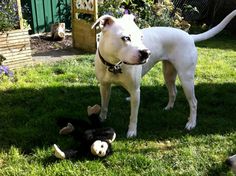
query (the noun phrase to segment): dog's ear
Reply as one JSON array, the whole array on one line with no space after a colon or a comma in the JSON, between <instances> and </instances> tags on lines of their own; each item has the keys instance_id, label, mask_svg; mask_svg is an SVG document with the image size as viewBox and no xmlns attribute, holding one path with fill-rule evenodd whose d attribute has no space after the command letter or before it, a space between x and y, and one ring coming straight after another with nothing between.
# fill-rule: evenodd
<instances>
[{"instance_id":1,"label":"dog's ear","mask_svg":"<svg viewBox=\"0 0 236 176\"><path fill-rule=\"evenodd\" d=\"M104 15L102 16L96 20L97 21L93 24L92 28L94 28L98 23L99 25L99 26L101 29L102 30L106 28L107 27L112 25L116 19L115 17L108 15Z\"/></svg>"},{"instance_id":2,"label":"dog's ear","mask_svg":"<svg viewBox=\"0 0 236 176\"><path fill-rule=\"evenodd\" d=\"M132 14L124 14L122 18L132 21L136 21L136 17Z\"/></svg>"}]
</instances>

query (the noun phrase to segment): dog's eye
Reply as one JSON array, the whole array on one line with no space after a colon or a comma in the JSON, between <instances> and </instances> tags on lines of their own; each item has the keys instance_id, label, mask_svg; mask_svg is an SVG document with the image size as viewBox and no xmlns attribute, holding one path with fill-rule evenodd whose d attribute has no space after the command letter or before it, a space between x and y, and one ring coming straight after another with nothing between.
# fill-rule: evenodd
<instances>
[{"instance_id":1,"label":"dog's eye","mask_svg":"<svg viewBox=\"0 0 236 176\"><path fill-rule=\"evenodd\" d=\"M131 41L130 37L128 36L122 36L121 39L126 42L127 41Z\"/></svg>"}]
</instances>

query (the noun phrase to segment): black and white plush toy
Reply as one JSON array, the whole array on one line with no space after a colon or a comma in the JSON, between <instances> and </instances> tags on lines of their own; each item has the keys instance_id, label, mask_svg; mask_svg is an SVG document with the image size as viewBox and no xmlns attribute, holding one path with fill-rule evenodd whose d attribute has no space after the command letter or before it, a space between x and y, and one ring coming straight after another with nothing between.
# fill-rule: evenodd
<instances>
[{"instance_id":1,"label":"black and white plush toy","mask_svg":"<svg viewBox=\"0 0 236 176\"><path fill-rule=\"evenodd\" d=\"M53 145L54 153L54 155L58 158L62 159L73 158L81 156L82 156L105 157L112 153L112 148L111 143L115 140L116 136L116 134L113 128L107 127L102 127L98 115L100 111L100 106L98 105L91 106L89 106L87 110L90 123L86 121L78 119L71 119L67 118L59 119L58 121L58 125L60 126L64 125L64 126L59 132L59 134L64 135L70 134L77 142L78 140L79 146L75 149L66 150L62 150L55 144Z\"/></svg>"}]
</instances>

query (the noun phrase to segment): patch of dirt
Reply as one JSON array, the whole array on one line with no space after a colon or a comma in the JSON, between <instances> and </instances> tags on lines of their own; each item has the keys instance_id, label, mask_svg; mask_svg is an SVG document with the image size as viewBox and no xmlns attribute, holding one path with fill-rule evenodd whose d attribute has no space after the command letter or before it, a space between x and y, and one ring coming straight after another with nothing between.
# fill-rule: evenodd
<instances>
[{"instance_id":1,"label":"patch of dirt","mask_svg":"<svg viewBox=\"0 0 236 176\"><path fill-rule=\"evenodd\" d=\"M65 38L63 40L57 41L52 40L51 36L46 34L35 34L30 36L30 40L32 53L32 58L35 63L47 62L49 63L72 58L78 56L82 52L77 49L73 48L72 43L72 37L71 32L66 32Z\"/></svg>"},{"instance_id":2,"label":"patch of dirt","mask_svg":"<svg viewBox=\"0 0 236 176\"><path fill-rule=\"evenodd\" d=\"M54 41L51 37L50 35L45 34L41 34L31 35L30 42L31 43L32 55L40 53L43 53L51 51L59 50L63 49L67 49L72 48L72 34L67 32L64 39L59 41Z\"/></svg>"}]
</instances>

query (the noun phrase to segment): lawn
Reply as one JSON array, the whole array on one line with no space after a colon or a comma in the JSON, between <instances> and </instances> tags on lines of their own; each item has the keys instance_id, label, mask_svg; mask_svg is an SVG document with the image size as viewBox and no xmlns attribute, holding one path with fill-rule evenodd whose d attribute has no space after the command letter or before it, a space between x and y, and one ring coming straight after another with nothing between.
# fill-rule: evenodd
<instances>
[{"instance_id":1,"label":"lawn","mask_svg":"<svg viewBox=\"0 0 236 176\"><path fill-rule=\"evenodd\" d=\"M59 129L55 120L60 117L71 117L87 119L86 109L88 105L100 103L99 86L94 73L94 54L84 54L74 58L50 64L42 64L29 68L15 69L14 76L11 80L5 77L0 79L0 171L0 175L8 176L59 175L67 176L72 175L128 175L154 175L233 175L224 162L227 156L236 153L236 38L228 35L221 35L210 40L198 44L199 58L196 73L195 85L198 102L198 114L197 127L189 133L183 129L187 120L189 108L178 80L178 94L174 110L168 111L163 110L168 100L167 91L163 81L161 64L157 64L151 72L143 78L141 90L141 101L139 113L138 136L133 139L127 139L126 134L129 118L129 103L124 99L129 94L122 88L117 86L113 87L108 118L104 125L113 127L117 133L117 138L113 145L114 153L109 158L90 160L85 158L77 160L58 160L52 154L52 145L56 143L63 148L70 148L75 142L69 137L63 137L58 134Z\"/></svg>"}]
</instances>

